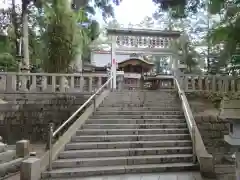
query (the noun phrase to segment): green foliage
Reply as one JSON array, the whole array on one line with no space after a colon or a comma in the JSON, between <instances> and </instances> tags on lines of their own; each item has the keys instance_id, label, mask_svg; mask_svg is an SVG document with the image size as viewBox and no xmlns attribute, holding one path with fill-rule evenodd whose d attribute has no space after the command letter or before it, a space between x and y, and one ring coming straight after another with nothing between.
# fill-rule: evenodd
<instances>
[{"instance_id":1,"label":"green foliage","mask_svg":"<svg viewBox=\"0 0 240 180\"><path fill-rule=\"evenodd\" d=\"M74 58L78 52L80 36L78 31L76 19L74 17L74 13L68 7L67 1L63 0L55 1L55 3L53 6L53 10L49 17L50 21L47 27L47 40L46 44L47 56L46 60L45 58L43 64L45 72L65 72L67 69L70 63Z\"/></svg>"},{"instance_id":2,"label":"green foliage","mask_svg":"<svg viewBox=\"0 0 240 180\"><path fill-rule=\"evenodd\" d=\"M10 39L6 36L2 35L0 37L0 71L15 71L17 67L17 62L13 55L11 53L12 50L11 45Z\"/></svg>"},{"instance_id":3,"label":"green foliage","mask_svg":"<svg viewBox=\"0 0 240 180\"><path fill-rule=\"evenodd\" d=\"M5 71L9 72L10 71L16 71L17 69L17 62L13 56L11 54L7 53L1 53L0 56L0 71Z\"/></svg>"}]
</instances>

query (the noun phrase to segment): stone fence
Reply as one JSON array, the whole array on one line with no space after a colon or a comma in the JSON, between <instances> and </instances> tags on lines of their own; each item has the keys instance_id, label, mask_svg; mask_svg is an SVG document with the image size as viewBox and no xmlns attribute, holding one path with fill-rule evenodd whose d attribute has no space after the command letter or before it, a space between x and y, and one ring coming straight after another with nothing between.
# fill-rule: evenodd
<instances>
[{"instance_id":1,"label":"stone fence","mask_svg":"<svg viewBox=\"0 0 240 180\"><path fill-rule=\"evenodd\" d=\"M180 77L180 83L182 87L185 92L200 91L210 91L231 92L229 91L234 92L240 91L240 78L231 76L210 75L198 75L186 74Z\"/></svg>"},{"instance_id":2,"label":"stone fence","mask_svg":"<svg viewBox=\"0 0 240 180\"><path fill-rule=\"evenodd\" d=\"M22 73L4 72L0 72L0 91L8 93L23 91L22 92L30 91L28 92L53 92L51 93L60 92L91 92L106 82L107 78L107 74L99 73L81 73L83 74L77 73L73 74L43 73Z\"/></svg>"}]
</instances>

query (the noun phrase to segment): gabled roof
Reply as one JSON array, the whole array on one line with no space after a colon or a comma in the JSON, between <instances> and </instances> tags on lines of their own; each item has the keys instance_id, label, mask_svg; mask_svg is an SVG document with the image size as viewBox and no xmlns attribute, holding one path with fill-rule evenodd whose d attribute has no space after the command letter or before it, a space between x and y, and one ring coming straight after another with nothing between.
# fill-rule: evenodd
<instances>
[{"instance_id":1,"label":"gabled roof","mask_svg":"<svg viewBox=\"0 0 240 180\"><path fill-rule=\"evenodd\" d=\"M133 57L130 58L125 60L118 63L118 64L122 64L128 61L133 60L138 60L146 64L150 65L154 65L154 63L150 62L147 61L142 58L137 57L139 58L137 58Z\"/></svg>"}]
</instances>

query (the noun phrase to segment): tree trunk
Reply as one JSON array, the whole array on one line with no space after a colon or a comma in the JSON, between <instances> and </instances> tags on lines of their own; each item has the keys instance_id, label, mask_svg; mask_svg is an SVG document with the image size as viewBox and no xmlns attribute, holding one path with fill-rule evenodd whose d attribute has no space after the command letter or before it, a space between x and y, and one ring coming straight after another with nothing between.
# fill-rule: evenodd
<instances>
[{"instance_id":1,"label":"tree trunk","mask_svg":"<svg viewBox=\"0 0 240 180\"><path fill-rule=\"evenodd\" d=\"M28 27L28 13L27 6L28 4L26 2L22 1L22 24L23 28L22 29L23 47L23 60L21 70L25 73L29 73L29 50ZM22 76L21 85L21 89L22 91L26 91L28 90L27 83L29 79L29 77L27 76Z\"/></svg>"},{"instance_id":2,"label":"tree trunk","mask_svg":"<svg viewBox=\"0 0 240 180\"><path fill-rule=\"evenodd\" d=\"M23 26L22 30L23 42L23 57L24 55L23 62L24 70L27 71L29 71L29 47L28 30L28 18L27 7L23 7L22 12L22 22Z\"/></svg>"},{"instance_id":3,"label":"tree trunk","mask_svg":"<svg viewBox=\"0 0 240 180\"><path fill-rule=\"evenodd\" d=\"M21 53L19 51L19 43L18 45L19 41L18 43L19 36L18 29L17 20L16 7L15 0L12 0L12 10L11 19L14 30L15 36L16 37L15 42L15 55L20 55Z\"/></svg>"}]
</instances>

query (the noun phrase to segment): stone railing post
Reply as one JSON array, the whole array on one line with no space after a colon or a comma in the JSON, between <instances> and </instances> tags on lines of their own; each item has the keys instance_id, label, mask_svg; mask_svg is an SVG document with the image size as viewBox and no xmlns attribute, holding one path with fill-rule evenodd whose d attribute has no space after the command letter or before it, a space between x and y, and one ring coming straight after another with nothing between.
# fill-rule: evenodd
<instances>
[{"instance_id":1,"label":"stone railing post","mask_svg":"<svg viewBox=\"0 0 240 180\"><path fill-rule=\"evenodd\" d=\"M71 76L70 79L70 88L73 89L75 88L75 76Z\"/></svg>"},{"instance_id":2,"label":"stone railing post","mask_svg":"<svg viewBox=\"0 0 240 180\"><path fill-rule=\"evenodd\" d=\"M184 90L187 91L188 91L188 88L189 80L187 75L185 75L184 80Z\"/></svg>"},{"instance_id":3,"label":"stone railing post","mask_svg":"<svg viewBox=\"0 0 240 180\"><path fill-rule=\"evenodd\" d=\"M215 92L216 90L216 76L212 76L212 91Z\"/></svg>"},{"instance_id":4,"label":"stone railing post","mask_svg":"<svg viewBox=\"0 0 240 180\"><path fill-rule=\"evenodd\" d=\"M56 92L56 76L52 75L54 76L51 76L51 80L52 82L51 81L52 87L51 85L52 92Z\"/></svg>"},{"instance_id":5,"label":"stone railing post","mask_svg":"<svg viewBox=\"0 0 240 180\"><path fill-rule=\"evenodd\" d=\"M20 75L20 77L19 78L21 83L20 90L21 91L25 92L28 91L27 84L29 80L29 76L27 75Z\"/></svg>"},{"instance_id":6,"label":"stone railing post","mask_svg":"<svg viewBox=\"0 0 240 180\"><path fill-rule=\"evenodd\" d=\"M15 92L16 90L16 84L17 82L16 81L17 79L15 74L7 74L6 77L6 90L5 88L6 92Z\"/></svg>"},{"instance_id":7,"label":"stone railing post","mask_svg":"<svg viewBox=\"0 0 240 180\"><path fill-rule=\"evenodd\" d=\"M83 76L81 76L80 79L80 92L83 92L84 90L85 81Z\"/></svg>"},{"instance_id":8,"label":"stone railing post","mask_svg":"<svg viewBox=\"0 0 240 180\"><path fill-rule=\"evenodd\" d=\"M63 76L61 76L60 79L60 89L59 87L60 91L61 92L65 92L66 88L66 78Z\"/></svg>"},{"instance_id":9,"label":"stone railing post","mask_svg":"<svg viewBox=\"0 0 240 180\"><path fill-rule=\"evenodd\" d=\"M235 79L231 79L230 82L231 86L230 84L231 88L231 91L234 92L236 91L235 84Z\"/></svg>"},{"instance_id":10,"label":"stone railing post","mask_svg":"<svg viewBox=\"0 0 240 180\"><path fill-rule=\"evenodd\" d=\"M36 92L37 90L37 81L36 83L37 80L36 75L33 75L32 78L32 83L30 87L30 91L32 92Z\"/></svg>"},{"instance_id":11,"label":"stone railing post","mask_svg":"<svg viewBox=\"0 0 240 180\"><path fill-rule=\"evenodd\" d=\"M93 88L92 85L93 87L93 77L89 77L89 78L88 88L89 92L92 92Z\"/></svg>"},{"instance_id":12,"label":"stone railing post","mask_svg":"<svg viewBox=\"0 0 240 180\"><path fill-rule=\"evenodd\" d=\"M202 76L199 76L198 79L198 83L199 91L202 91L203 90L202 81Z\"/></svg>"},{"instance_id":13,"label":"stone railing post","mask_svg":"<svg viewBox=\"0 0 240 180\"><path fill-rule=\"evenodd\" d=\"M47 76L42 76L41 87L42 87L42 91L45 91L47 88Z\"/></svg>"},{"instance_id":14,"label":"stone railing post","mask_svg":"<svg viewBox=\"0 0 240 180\"><path fill-rule=\"evenodd\" d=\"M98 77L98 81L97 88L99 89L102 85L102 77Z\"/></svg>"},{"instance_id":15,"label":"stone railing post","mask_svg":"<svg viewBox=\"0 0 240 180\"><path fill-rule=\"evenodd\" d=\"M228 92L229 88L229 78L227 77L223 77L224 88L224 92Z\"/></svg>"}]
</instances>

